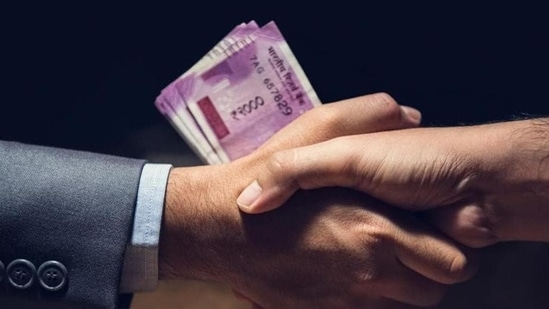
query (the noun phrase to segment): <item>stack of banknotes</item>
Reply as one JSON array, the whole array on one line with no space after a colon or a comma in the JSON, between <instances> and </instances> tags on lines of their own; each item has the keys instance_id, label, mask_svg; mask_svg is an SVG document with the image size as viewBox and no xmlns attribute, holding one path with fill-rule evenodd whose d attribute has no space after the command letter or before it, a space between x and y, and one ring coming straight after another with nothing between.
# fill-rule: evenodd
<instances>
[{"instance_id":1,"label":"stack of banknotes","mask_svg":"<svg viewBox=\"0 0 549 309\"><path fill-rule=\"evenodd\" d=\"M278 28L274 22L270 22L260 28L255 21L251 21L237 26L199 61L187 71L162 90L155 103L158 109L201 159L208 164L218 164L232 161L248 154L260 146L275 133L308 110L321 104L314 90Z\"/></svg>"}]
</instances>

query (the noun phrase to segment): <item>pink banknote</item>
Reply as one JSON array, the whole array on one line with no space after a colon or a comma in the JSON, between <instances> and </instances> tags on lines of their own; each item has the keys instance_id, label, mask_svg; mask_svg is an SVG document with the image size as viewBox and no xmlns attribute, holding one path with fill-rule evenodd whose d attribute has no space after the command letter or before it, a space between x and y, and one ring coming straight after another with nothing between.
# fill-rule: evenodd
<instances>
[{"instance_id":1,"label":"pink banknote","mask_svg":"<svg viewBox=\"0 0 549 309\"><path fill-rule=\"evenodd\" d=\"M216 164L221 163L221 160L209 142L189 110L184 99L179 95L177 90L174 85L176 80L162 90L155 103L159 111L165 116L175 129L205 163L212 164ZM260 28L254 20L248 23L242 23L236 27L210 50L205 56L179 78L183 78L193 72L197 71L203 67L208 66L209 62L223 55L223 51L228 47L241 40L248 35Z\"/></svg>"},{"instance_id":2,"label":"pink banknote","mask_svg":"<svg viewBox=\"0 0 549 309\"><path fill-rule=\"evenodd\" d=\"M232 31L231 44L227 38L223 44L219 44L195 66L163 90L156 103L158 108L169 118L172 125L186 129L175 128L184 135L192 135L185 138L194 150L207 162L211 164L231 161L248 154L260 146L275 133L305 112L321 103L281 33L273 21L259 29L253 29L253 24L240 25ZM240 30L240 36L235 35Z\"/></svg>"}]
</instances>

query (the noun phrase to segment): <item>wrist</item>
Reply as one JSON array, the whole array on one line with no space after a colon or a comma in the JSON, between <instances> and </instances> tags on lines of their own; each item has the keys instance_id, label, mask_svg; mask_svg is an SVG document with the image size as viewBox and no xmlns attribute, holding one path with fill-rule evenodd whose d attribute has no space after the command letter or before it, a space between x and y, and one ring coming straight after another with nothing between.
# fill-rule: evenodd
<instances>
[{"instance_id":1,"label":"wrist","mask_svg":"<svg viewBox=\"0 0 549 309\"><path fill-rule=\"evenodd\" d=\"M161 279L192 279L222 282L229 281L239 254L234 250L244 241L240 213L236 204L230 202L236 200L239 187L245 186L247 180L237 174L238 169L232 168L233 164L226 165L204 166L172 169L168 181L164 215L159 247L159 274Z\"/></svg>"},{"instance_id":2,"label":"wrist","mask_svg":"<svg viewBox=\"0 0 549 309\"><path fill-rule=\"evenodd\" d=\"M201 280L212 279L207 265L212 263L217 258L202 245L202 238L208 236L204 233L212 233L211 227L207 232L203 229L208 223L203 215L210 207L207 202L216 199L208 189L210 167L206 166L199 167L175 168L169 174L159 248L159 274L161 279L197 279ZM221 214L217 210L215 214Z\"/></svg>"},{"instance_id":3,"label":"wrist","mask_svg":"<svg viewBox=\"0 0 549 309\"><path fill-rule=\"evenodd\" d=\"M549 164L547 159L549 155L549 121L540 119L514 121L491 125L491 133L486 135L484 160L488 176L483 183L484 203L494 231L501 240L545 241L549 241Z\"/></svg>"}]
</instances>

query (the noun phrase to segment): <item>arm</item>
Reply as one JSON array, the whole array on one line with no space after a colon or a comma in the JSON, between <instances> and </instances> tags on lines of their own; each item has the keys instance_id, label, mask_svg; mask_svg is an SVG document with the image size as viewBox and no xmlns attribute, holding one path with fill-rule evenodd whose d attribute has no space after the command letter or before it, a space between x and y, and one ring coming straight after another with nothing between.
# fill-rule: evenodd
<instances>
[{"instance_id":1,"label":"arm","mask_svg":"<svg viewBox=\"0 0 549 309\"><path fill-rule=\"evenodd\" d=\"M409 308L404 304L429 305L436 303L442 295L446 284L459 282L471 276L474 270L474 263L451 242L438 235L409 214L397 211L354 192L343 190L327 190L301 194L288 202L288 207L264 216L250 216L240 213L233 202L240 190L263 170L265 160L273 151L323 141L346 133L356 134L408 126L411 122L394 101L383 95L350 100L310 111L284 129L254 154L228 165L174 169L170 175L160 247L160 274L163 279L190 278L228 283L246 297L265 308Z\"/></svg>"},{"instance_id":2,"label":"arm","mask_svg":"<svg viewBox=\"0 0 549 309\"><path fill-rule=\"evenodd\" d=\"M346 186L365 192L390 204L413 210L437 209L429 213L436 225L462 243L475 247L485 246L500 241L518 240L549 241L549 160L549 119L533 119L464 127L442 128L424 128L338 138L321 144L281 152L271 157L268 169L258 174L258 179L247 193L242 210L249 212L261 212L277 206L298 189L307 189L328 186Z\"/></svg>"},{"instance_id":3,"label":"arm","mask_svg":"<svg viewBox=\"0 0 549 309\"><path fill-rule=\"evenodd\" d=\"M39 277L35 277L33 282L25 282L27 277L21 275L15 283L10 283L10 272L4 276L0 297L7 308L15 306L69 308L76 305L103 308L115 308L119 299L119 286L123 255L129 239L140 173L144 162L94 154L20 144L11 142L0 142L0 220L1 224L0 259L7 266L20 258L29 261L37 272L47 261L57 261L67 269L66 280L58 291L52 291L44 288ZM28 270L32 275L32 267L26 268L20 263L21 270ZM14 272L11 278L17 278ZM11 269L16 272L16 266Z\"/></svg>"},{"instance_id":4,"label":"arm","mask_svg":"<svg viewBox=\"0 0 549 309\"><path fill-rule=\"evenodd\" d=\"M131 266L138 259L139 266L147 266L145 272L138 272L139 277L154 285L158 278L154 273L157 266L155 262L158 233L152 233L150 237L140 237L140 231L155 231L141 225L139 214L143 213L137 197L137 208L134 214L137 191L146 190L151 183L147 184L146 167L142 170L143 161L133 160L80 152L6 142L0 142L0 240L0 259L7 267L16 259L27 259L37 271L44 262L54 260L61 263L68 273L59 291L50 291L43 288L37 278L22 288L12 286L4 268L0 277L2 305L8 308L22 307L67 308L86 306L98 308L114 308L117 304L123 308L128 299L117 303L119 292L129 292L152 287L140 280L141 286L128 285L136 275ZM267 148L274 149L296 146L306 142L315 142L342 134L350 134L418 125L416 120L412 121L406 118L399 106L382 95L358 98L340 103L338 107L325 107L295 123L287 131L289 135L272 140ZM144 223L159 227L159 222L145 218ZM293 137L295 132L308 132L299 139ZM164 200L164 189L160 187L161 199L162 205ZM155 213L162 216L161 206ZM334 124L345 124L343 130ZM318 125L318 120L323 120L322 125Z\"/></svg>"},{"instance_id":5,"label":"arm","mask_svg":"<svg viewBox=\"0 0 549 309\"><path fill-rule=\"evenodd\" d=\"M229 165L171 170L161 239L160 272L161 278L197 278L228 282L247 296L268 308L278 308L282 304L289 308L296 307L304 308L330 305L334 302L356 305L363 302L375 306L390 306L401 308L403 303L431 304L439 299L444 288L440 283L451 283L463 280L471 274L470 264L464 255L450 242L435 235L420 224L404 222L374 202L369 203L370 212L360 209L362 198L349 193L341 193L342 204L328 199L329 193L319 199L313 196L303 198L319 203L322 215L307 212L283 215L266 225L265 220L243 219L235 206L226 202L235 198L235 194L250 180L266 157L274 150L318 142L343 134L354 134L413 126L417 124L417 120L407 118L404 111L385 95L359 98L324 107L309 113L287 127L254 155ZM62 151L66 156L51 155L57 160L54 164L34 166L53 171L42 178L43 186L55 188L57 178L50 179L53 172L66 176L60 187L70 191L90 185L82 185L79 181L82 172L86 175L85 180L97 185L109 202L116 192L109 191L118 186L127 185L114 175L113 180L105 181L97 174L110 172L108 178L117 172L116 166L107 163L105 169L96 169L94 164L71 165L73 153ZM98 253L100 246L116 246L121 253L128 239L118 245L113 244L110 231L108 239L89 241L90 231L95 225L85 225L77 220L67 223L55 238L43 236L44 240L59 239L51 252L75 253L66 244L67 231L77 226L81 229L75 242L91 242L91 256L103 256L106 252ZM57 308L74 304L81 305L86 284L98 283L81 277L80 284L63 294L58 294L48 302L32 294L17 294L23 302L42 307L52 305ZM110 303L97 295L87 294L83 305L111 308L116 305L117 281L121 259L120 255L107 258L113 261L113 269L103 268L104 259L99 262L101 269L93 269L93 279L100 272L112 271L105 279L113 279L98 288L111 289ZM115 207L111 204L104 208L78 207L78 211L86 214L102 210L86 217L104 217L111 214ZM62 206L61 212L73 211L63 200L78 194L60 195L48 194ZM341 284L334 284L331 278L318 272L331 267L334 275L340 273ZM84 159L108 162L121 159L79 153ZM410 284L429 289L430 293L412 293L406 288ZM356 232L345 236L348 223L358 226ZM40 160L46 155L31 148L29 152ZM30 191L37 185L29 180L22 182ZM318 291L330 299L311 299ZM283 230L274 239L267 235L274 230ZM317 253L321 259L304 268ZM20 237L21 230L13 230L9 236ZM416 251L416 243L424 244L426 250ZM364 220L368 220L370 229L362 230ZM387 258L400 263L384 265ZM7 181L3 185L13 188L20 188ZM16 207L12 211L21 217L21 209ZM46 221L40 221L36 224L43 229ZM6 154L7 162L18 162ZM296 221L287 226L288 221L293 215ZM419 239L408 235L413 229ZM69 163L60 171L54 167ZM18 197L29 199L25 191ZM246 272L246 267L253 264L253 270ZM377 270L392 269L378 275ZM395 247L400 248L399 253L391 253ZM361 249L371 249L365 256ZM135 198L135 187L129 194ZM73 172L64 171L70 167L75 168ZM13 195L5 194L2 198L8 199ZM274 243L265 243L265 236ZM3 168L11 168L11 164L6 163ZM76 268L89 266L77 264ZM4 242L8 247L14 243ZM357 221L348 221L356 216Z\"/></svg>"}]
</instances>

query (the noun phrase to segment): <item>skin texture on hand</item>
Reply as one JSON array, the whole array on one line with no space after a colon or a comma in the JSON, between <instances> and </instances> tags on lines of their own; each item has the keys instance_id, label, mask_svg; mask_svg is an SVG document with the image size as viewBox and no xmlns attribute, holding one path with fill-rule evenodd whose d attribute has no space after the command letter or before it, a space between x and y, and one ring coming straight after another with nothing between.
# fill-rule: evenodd
<instances>
[{"instance_id":1,"label":"skin texture on hand","mask_svg":"<svg viewBox=\"0 0 549 309\"><path fill-rule=\"evenodd\" d=\"M276 151L325 141L341 135L358 134L417 126L420 117L412 118L389 97L383 94L353 99L321 107L308 112L278 133L254 154L229 164L223 165L172 169L168 184L165 213L160 243L160 278L191 278L229 283L234 289L260 306L268 309L289 308L409 308L404 303L425 306L434 304L440 299L447 284L463 281L473 275L475 264L456 245L436 233L409 214L389 207L378 201L366 197L355 191L343 189L327 189L301 193L288 201L288 206L261 216L243 214L234 202L241 191L254 179L264 172L266 159Z\"/></svg>"},{"instance_id":2,"label":"skin texture on hand","mask_svg":"<svg viewBox=\"0 0 549 309\"><path fill-rule=\"evenodd\" d=\"M170 261L160 270L163 277L190 278L228 283L251 300L266 308L361 308L367 305L371 308L407 308L399 302L422 306L435 305L442 297L446 285L463 281L472 275L474 266L456 245L440 236L408 213L394 209L352 190L332 189L302 192L288 201L287 206L261 216L243 215L234 204L225 202L236 197L238 190L226 190L228 184L243 183L244 176L227 166L176 170L168 187L179 186L187 176L196 176L204 180L184 188L196 193L193 204L177 202L177 211L170 212L177 224L166 224L174 228L170 243L164 242L161 249L162 261Z\"/></svg>"},{"instance_id":3,"label":"skin texture on hand","mask_svg":"<svg viewBox=\"0 0 549 309\"><path fill-rule=\"evenodd\" d=\"M440 128L422 128L342 137L314 145L278 152L273 155L267 163L268 168L244 192L245 199L239 202L242 210L251 213L259 213L278 207L296 190L333 186L344 186L359 190L390 204L415 211L433 209L430 213L433 222L442 230L460 242L473 247L482 247L499 241L516 240L549 241L549 166L546 159L549 155L549 125L546 120L525 120L466 127Z\"/></svg>"}]
</instances>

